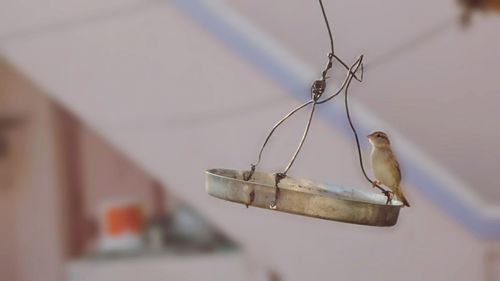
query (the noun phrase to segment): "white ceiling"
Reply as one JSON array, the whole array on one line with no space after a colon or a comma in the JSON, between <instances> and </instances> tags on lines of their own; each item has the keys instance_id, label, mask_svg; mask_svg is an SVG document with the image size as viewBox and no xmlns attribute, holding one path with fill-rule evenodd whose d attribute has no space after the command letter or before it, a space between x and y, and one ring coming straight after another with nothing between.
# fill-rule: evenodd
<instances>
[{"instance_id":1,"label":"white ceiling","mask_svg":"<svg viewBox=\"0 0 500 281\"><path fill-rule=\"evenodd\" d=\"M47 0L43 1L23 0L2 0L0 3L0 40L4 40L26 35L35 34L42 32L52 32L56 29L66 28L72 24L78 23L85 20L94 22L101 18L105 18L118 12L124 12L134 10L145 3L150 2L158 2L149 0L111 0L101 1L97 0L79 1Z\"/></svg>"}]
</instances>

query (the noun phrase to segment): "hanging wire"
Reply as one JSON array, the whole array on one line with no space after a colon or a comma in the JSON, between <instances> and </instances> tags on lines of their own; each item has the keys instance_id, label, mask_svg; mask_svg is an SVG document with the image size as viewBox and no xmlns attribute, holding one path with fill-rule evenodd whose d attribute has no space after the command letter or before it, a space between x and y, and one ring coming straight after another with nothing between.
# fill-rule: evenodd
<instances>
[{"instance_id":1,"label":"hanging wire","mask_svg":"<svg viewBox=\"0 0 500 281\"><path fill-rule=\"evenodd\" d=\"M311 112L303 135L300 142L298 147L292 158L287 166L284 171L283 173L285 176L293 164L297 157L301 149L308 134L310 127L317 103L315 101L312 106Z\"/></svg>"},{"instance_id":2,"label":"hanging wire","mask_svg":"<svg viewBox=\"0 0 500 281\"><path fill-rule=\"evenodd\" d=\"M267 144L271 137L274 133L277 128L289 118L294 114L303 108L314 102L315 101L311 100L301 105L290 112L273 126L273 127L266 138L262 146L258 155L258 159L256 163L255 164L251 164L251 170L247 173L243 175L243 179L246 181L250 180L260 162L261 162L263 152Z\"/></svg>"},{"instance_id":3,"label":"hanging wire","mask_svg":"<svg viewBox=\"0 0 500 281\"><path fill-rule=\"evenodd\" d=\"M334 48L334 43L333 34L331 30L327 16L323 5L322 0L319 0L319 2L324 20L325 21L329 36L331 49L331 53L333 54L335 53Z\"/></svg>"},{"instance_id":4,"label":"hanging wire","mask_svg":"<svg viewBox=\"0 0 500 281\"><path fill-rule=\"evenodd\" d=\"M361 55L354 63L352 66L347 69L349 70L347 74L346 73L346 77L337 91L327 98L322 99L324 100L317 101L317 104L321 104L325 103L329 101L337 96L342 93L343 89L349 84L353 77L354 78L355 78L353 74L357 72L359 68L360 70L361 68L361 80L358 81L362 81L363 75L364 70L362 60L363 62L363 55Z\"/></svg>"},{"instance_id":5,"label":"hanging wire","mask_svg":"<svg viewBox=\"0 0 500 281\"><path fill-rule=\"evenodd\" d=\"M359 138L351 117L348 104L348 90L353 78L361 82L364 74L363 59L362 54L350 67L334 54L334 42L332 32L326 14L322 0L318 0L320 5L327 29L330 40L331 53L329 53L327 64L321 75L321 78L313 82L311 89L311 99L307 102L294 109L274 125L264 142L259 153L257 162L251 165L251 170L243 174L243 179L247 181L251 179L257 167L261 162L263 152L271 137L279 126L283 124L287 119L300 110L312 104L312 109L301 139L297 148L290 161L282 173L275 173L275 197L269 208L276 209L279 192L279 182L286 177L288 172L294 163L307 137L315 111L316 105L326 103L343 92L345 97L345 108L348 121L355 137L361 170L366 180L372 184L372 186L379 188L387 197L387 203L390 203L390 192L378 185L378 183L370 179L365 170L364 166ZM328 71L332 68L334 58L342 64L346 68L347 72L345 79L337 90L327 98L320 99L326 90L326 83ZM355 76L360 70L360 77Z\"/></svg>"},{"instance_id":6,"label":"hanging wire","mask_svg":"<svg viewBox=\"0 0 500 281\"><path fill-rule=\"evenodd\" d=\"M297 112L311 104L313 104L313 108L318 104L325 103L341 93L350 82L354 79L355 73L360 69L362 70L362 62L363 56L360 56L348 70L346 77L341 85L330 97L320 100L326 88L326 74L330 67L331 69L331 64L327 64L324 71L321 79L314 81L314 82L311 88L311 100L310 100L294 109L290 112L273 126L265 140L260 150L256 164L251 164L251 169L243 177L244 180L250 180L256 169L261 162L263 152L271 137L279 126L283 124L290 117ZM281 173L284 177L286 174L295 161L306 138L308 133L314 112L312 109L306 128L299 144L298 148L283 173ZM360 76L361 77L363 76L362 71Z\"/></svg>"},{"instance_id":7,"label":"hanging wire","mask_svg":"<svg viewBox=\"0 0 500 281\"><path fill-rule=\"evenodd\" d=\"M319 2L322 13L328 33L329 36L331 53L329 55L330 61L330 63L332 58L331 57L335 58L338 62L342 64L342 65L345 69L350 71L350 70L346 63L335 54L333 34L325 11L322 0L319 0ZM361 82L362 78L360 78L356 77L355 73L351 72L354 77L357 81Z\"/></svg>"},{"instance_id":8,"label":"hanging wire","mask_svg":"<svg viewBox=\"0 0 500 281\"><path fill-rule=\"evenodd\" d=\"M346 64L342 64L348 69L349 72L341 87L338 92L334 94L325 100L321 101L321 103L327 102L339 94L344 88L345 104L345 108L348 121L354 135L356 143L359 158L359 162L361 170L366 180L372 184L372 186L379 188L387 197L389 202L390 197L387 190L386 190L379 185L368 176L364 167L361 149L359 138L356 130L351 118L348 103L348 90L351 83L352 79L356 77L355 74L360 66L361 68L361 78L356 80L362 82L364 70L363 65L363 55L361 55L351 68L347 68ZM334 53L334 46L333 37L327 16L323 5L322 0L319 0L319 2L328 32L329 36L332 53ZM342 63L342 60L338 59L337 60Z\"/></svg>"},{"instance_id":9,"label":"hanging wire","mask_svg":"<svg viewBox=\"0 0 500 281\"><path fill-rule=\"evenodd\" d=\"M352 80L352 76L347 83L344 92L344 102L346 113L347 119L355 138L358 155L359 163L362 173L366 180L372 184L372 186L378 188L387 198L387 204L390 203L391 199L390 191L386 190L368 176L364 167L362 153L359 138L351 117L349 108L348 103L348 91Z\"/></svg>"}]
</instances>

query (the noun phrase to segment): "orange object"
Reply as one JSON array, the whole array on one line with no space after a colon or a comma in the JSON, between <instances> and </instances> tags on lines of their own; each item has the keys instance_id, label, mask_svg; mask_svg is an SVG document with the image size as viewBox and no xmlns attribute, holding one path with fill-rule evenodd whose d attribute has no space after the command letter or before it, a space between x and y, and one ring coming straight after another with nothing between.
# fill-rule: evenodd
<instances>
[{"instance_id":1,"label":"orange object","mask_svg":"<svg viewBox=\"0 0 500 281\"><path fill-rule=\"evenodd\" d=\"M125 203L109 206L104 210L104 226L106 235L113 237L121 236L126 233L137 234L141 234L143 230L144 222L144 218L141 206L136 203Z\"/></svg>"}]
</instances>

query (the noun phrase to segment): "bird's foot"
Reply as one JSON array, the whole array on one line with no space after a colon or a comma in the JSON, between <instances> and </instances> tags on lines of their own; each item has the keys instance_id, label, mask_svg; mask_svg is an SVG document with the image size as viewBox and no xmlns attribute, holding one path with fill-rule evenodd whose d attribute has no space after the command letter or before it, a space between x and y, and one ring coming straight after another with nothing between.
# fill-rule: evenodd
<instances>
[{"instance_id":1,"label":"bird's foot","mask_svg":"<svg viewBox=\"0 0 500 281\"><path fill-rule=\"evenodd\" d=\"M375 179L372 183L372 187L375 188L380 187L381 183L380 181L376 180Z\"/></svg>"},{"instance_id":2,"label":"bird's foot","mask_svg":"<svg viewBox=\"0 0 500 281\"><path fill-rule=\"evenodd\" d=\"M386 203L386 205L388 205L392 204L392 200L394 195L393 192L387 190L382 192L387 198Z\"/></svg>"},{"instance_id":3,"label":"bird's foot","mask_svg":"<svg viewBox=\"0 0 500 281\"><path fill-rule=\"evenodd\" d=\"M252 205L254 201L255 197L255 192L253 189L249 194L249 200L246 204L245 202L246 209L247 208L250 206L248 205Z\"/></svg>"}]
</instances>

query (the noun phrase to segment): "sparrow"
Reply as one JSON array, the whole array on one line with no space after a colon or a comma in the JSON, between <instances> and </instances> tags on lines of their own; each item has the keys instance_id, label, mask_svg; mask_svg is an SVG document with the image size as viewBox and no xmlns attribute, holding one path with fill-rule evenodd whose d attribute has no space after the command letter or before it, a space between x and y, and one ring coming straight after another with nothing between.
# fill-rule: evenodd
<instances>
[{"instance_id":1,"label":"sparrow","mask_svg":"<svg viewBox=\"0 0 500 281\"><path fill-rule=\"evenodd\" d=\"M376 131L367 136L367 137L372 146L371 157L372 170L376 180L374 184L382 184L388 187L399 200L403 202L404 206L410 207L410 204L403 194L400 183L401 181L401 174L399 164L391 148L388 136L384 132Z\"/></svg>"}]
</instances>

